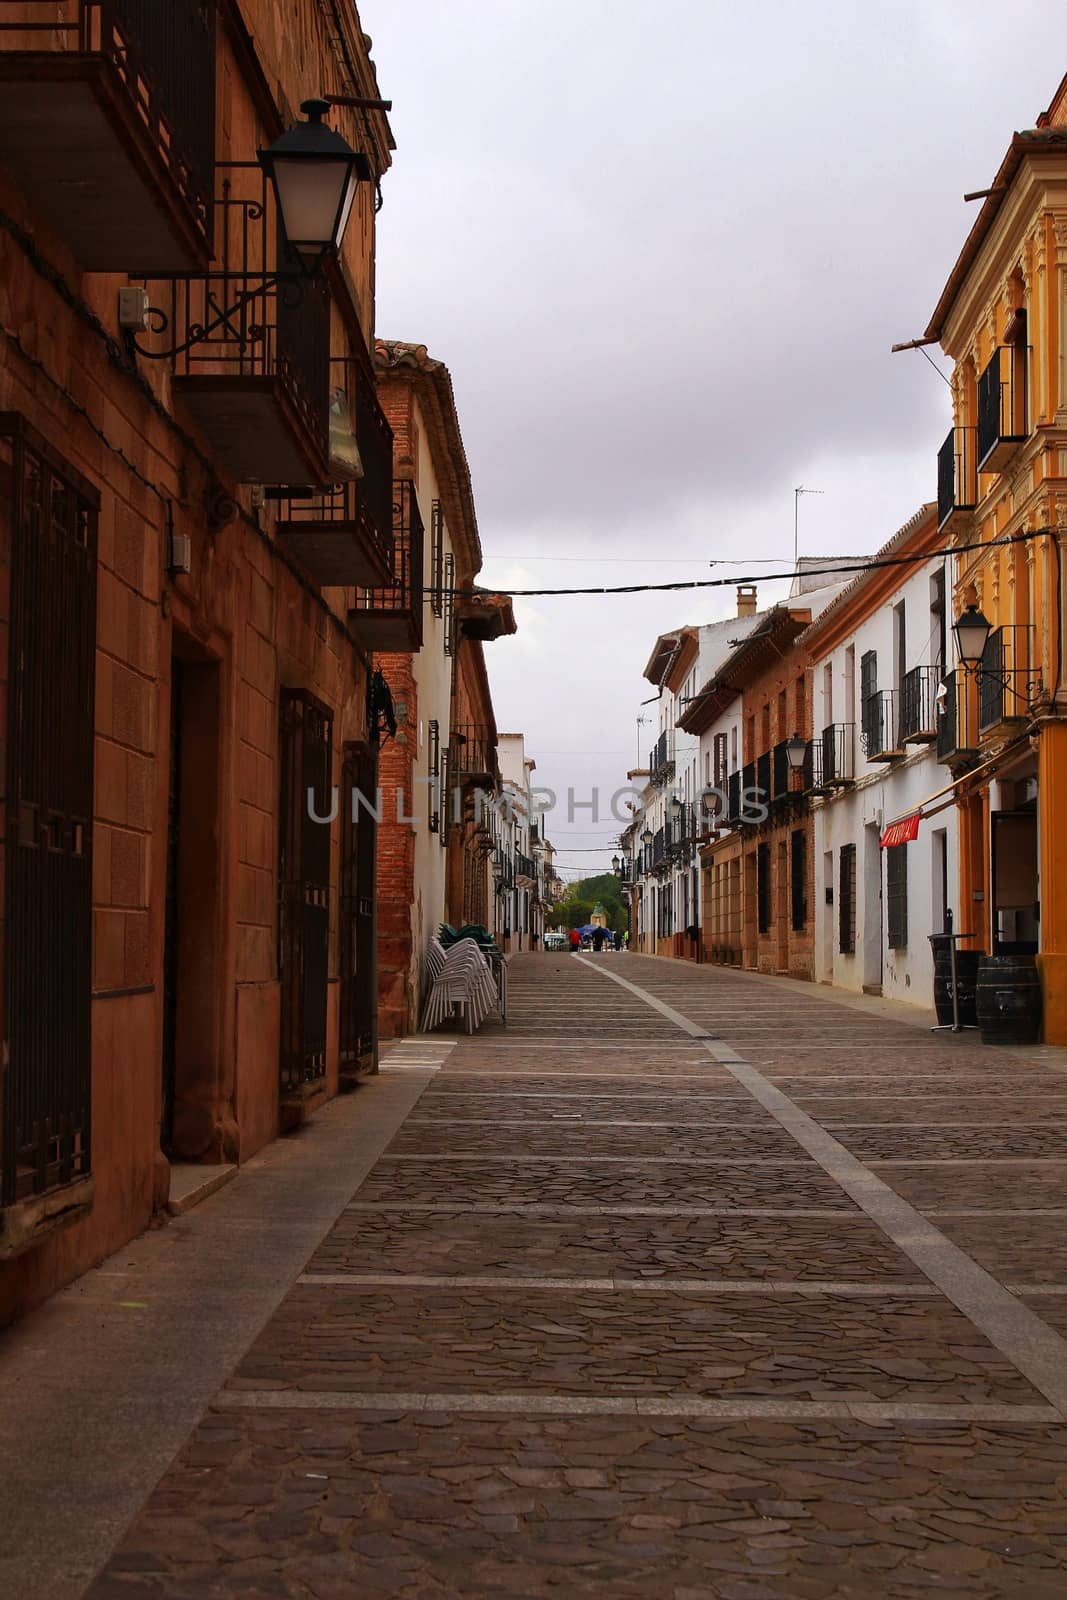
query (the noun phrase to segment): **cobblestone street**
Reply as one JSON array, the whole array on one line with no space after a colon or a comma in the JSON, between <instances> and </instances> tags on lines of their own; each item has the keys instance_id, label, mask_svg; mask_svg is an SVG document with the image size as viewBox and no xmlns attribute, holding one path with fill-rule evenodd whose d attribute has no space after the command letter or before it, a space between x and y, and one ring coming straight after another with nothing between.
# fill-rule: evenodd
<instances>
[{"instance_id":1,"label":"cobblestone street","mask_svg":"<svg viewBox=\"0 0 1067 1600\"><path fill-rule=\"evenodd\" d=\"M663 1596L678 1600L833 1600L834 1596L1061 1597L1067 1587L1067 1154L1062 1135L1067 1073L1063 1051L985 1049L974 1035L935 1034L877 1002L848 1002L793 983L615 953L598 957L521 956L512 961L509 1027L401 1043L383 1064L426 1088L221 1390L89 1591L93 1600L219 1600L223 1597Z\"/></svg>"}]
</instances>

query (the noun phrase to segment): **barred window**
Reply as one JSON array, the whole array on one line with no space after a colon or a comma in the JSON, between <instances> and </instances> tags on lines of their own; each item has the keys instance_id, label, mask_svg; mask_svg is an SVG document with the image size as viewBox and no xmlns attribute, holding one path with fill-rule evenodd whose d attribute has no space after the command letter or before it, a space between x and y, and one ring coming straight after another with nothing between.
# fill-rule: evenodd
<instances>
[{"instance_id":1,"label":"barred window","mask_svg":"<svg viewBox=\"0 0 1067 1600\"><path fill-rule=\"evenodd\" d=\"M757 849L757 924L759 933L764 934L770 930L770 846L762 843Z\"/></svg>"},{"instance_id":2,"label":"barred window","mask_svg":"<svg viewBox=\"0 0 1067 1600\"><path fill-rule=\"evenodd\" d=\"M856 937L856 844L841 845L839 856L839 952L846 954L855 954Z\"/></svg>"},{"instance_id":3,"label":"barred window","mask_svg":"<svg viewBox=\"0 0 1067 1600\"><path fill-rule=\"evenodd\" d=\"M886 888L888 943L890 949L906 949L908 940L907 871L907 843L886 848Z\"/></svg>"},{"instance_id":4,"label":"barred window","mask_svg":"<svg viewBox=\"0 0 1067 1600\"><path fill-rule=\"evenodd\" d=\"M443 513L440 500L434 499L431 508L431 608L433 615L440 617L443 613L443 569L444 535Z\"/></svg>"},{"instance_id":5,"label":"barred window","mask_svg":"<svg viewBox=\"0 0 1067 1600\"><path fill-rule=\"evenodd\" d=\"M440 813L441 799L440 786L441 766L440 727L437 718L428 722L428 775L430 779L429 790L429 832L437 833L440 828Z\"/></svg>"},{"instance_id":6,"label":"barred window","mask_svg":"<svg viewBox=\"0 0 1067 1600\"><path fill-rule=\"evenodd\" d=\"M801 931L806 927L808 903L807 890L807 835L803 829L793 830L791 837L791 894L792 930Z\"/></svg>"},{"instance_id":7,"label":"barred window","mask_svg":"<svg viewBox=\"0 0 1067 1600\"><path fill-rule=\"evenodd\" d=\"M720 791L725 790L728 774L728 761L727 734L724 732L715 734L714 741L713 786Z\"/></svg>"},{"instance_id":8,"label":"barred window","mask_svg":"<svg viewBox=\"0 0 1067 1600\"><path fill-rule=\"evenodd\" d=\"M446 657L452 656L454 649L455 619L455 559L452 552L447 552L444 557L443 597L443 617L444 629L443 652Z\"/></svg>"}]
</instances>

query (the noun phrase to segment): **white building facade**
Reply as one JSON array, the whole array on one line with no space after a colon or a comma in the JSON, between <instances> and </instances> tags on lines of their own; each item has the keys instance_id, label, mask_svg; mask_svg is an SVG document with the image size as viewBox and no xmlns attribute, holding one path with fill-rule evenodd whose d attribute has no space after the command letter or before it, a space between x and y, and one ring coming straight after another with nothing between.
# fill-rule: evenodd
<instances>
[{"instance_id":1,"label":"white building facade","mask_svg":"<svg viewBox=\"0 0 1067 1600\"><path fill-rule=\"evenodd\" d=\"M949 644L945 596L953 591L943 557L870 571L848 586L806 633L812 665L816 739L815 879L816 887L815 972L817 980L926 1007L933 1005L934 964L929 935L943 933L950 912L958 931L966 931L955 898L958 870L957 810L945 788L949 778L937 755L938 725ZM931 548L936 541L936 516L927 506L878 554L888 558Z\"/></svg>"}]
</instances>

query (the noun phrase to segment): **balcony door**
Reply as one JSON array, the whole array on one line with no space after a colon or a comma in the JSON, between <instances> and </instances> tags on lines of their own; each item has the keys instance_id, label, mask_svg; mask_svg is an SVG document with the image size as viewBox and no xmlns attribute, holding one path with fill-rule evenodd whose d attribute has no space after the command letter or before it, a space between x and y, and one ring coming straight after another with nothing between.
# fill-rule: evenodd
<instances>
[{"instance_id":1,"label":"balcony door","mask_svg":"<svg viewBox=\"0 0 1067 1600\"><path fill-rule=\"evenodd\" d=\"M340 1069L342 1083L377 1067L377 973L375 920L378 762L376 747L365 743L345 744L340 803L341 839L340 912Z\"/></svg>"},{"instance_id":2,"label":"balcony door","mask_svg":"<svg viewBox=\"0 0 1067 1600\"><path fill-rule=\"evenodd\" d=\"M1036 954L1039 947L1039 893L1037 824L1036 809L993 812L991 816L991 872L993 895L993 920L992 953L1008 955Z\"/></svg>"},{"instance_id":3,"label":"balcony door","mask_svg":"<svg viewBox=\"0 0 1067 1600\"><path fill-rule=\"evenodd\" d=\"M282 689L280 722L281 792L279 839L279 974L281 986L281 1035L280 1072L282 1096L297 1095L326 1077L330 855L330 824L322 819L331 813L332 712L313 695L300 689Z\"/></svg>"}]
</instances>

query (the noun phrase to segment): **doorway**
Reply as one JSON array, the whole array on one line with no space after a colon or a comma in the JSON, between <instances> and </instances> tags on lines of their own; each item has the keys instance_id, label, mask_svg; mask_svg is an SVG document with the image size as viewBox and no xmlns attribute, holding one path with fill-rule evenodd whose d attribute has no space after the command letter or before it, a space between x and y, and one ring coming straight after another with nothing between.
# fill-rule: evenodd
<instances>
[{"instance_id":1,"label":"doorway","mask_svg":"<svg viewBox=\"0 0 1067 1600\"><path fill-rule=\"evenodd\" d=\"M864 826L863 912L861 957L862 971L862 988L865 993L878 995L882 993L883 969L882 862L881 831L879 823L869 823Z\"/></svg>"},{"instance_id":2,"label":"doorway","mask_svg":"<svg viewBox=\"0 0 1067 1600\"><path fill-rule=\"evenodd\" d=\"M341 801L339 1070L341 1087L353 1087L360 1074L377 1070L376 860L378 759L376 747L361 742L344 745Z\"/></svg>"},{"instance_id":3,"label":"doorway","mask_svg":"<svg viewBox=\"0 0 1067 1600\"><path fill-rule=\"evenodd\" d=\"M993 954L1015 955L1036 954L1039 946L1039 904L1037 827L1036 806L1024 810L991 812L991 872L993 895Z\"/></svg>"},{"instance_id":4,"label":"doorway","mask_svg":"<svg viewBox=\"0 0 1067 1600\"><path fill-rule=\"evenodd\" d=\"M171 665L171 686L162 995L160 1145L169 1160L221 1160L220 1127L227 1115L220 1091L218 1034L221 876L219 839L220 767L220 668L218 660L205 654L194 641L176 635Z\"/></svg>"},{"instance_id":5,"label":"doorway","mask_svg":"<svg viewBox=\"0 0 1067 1600\"><path fill-rule=\"evenodd\" d=\"M789 930L791 917L788 866L788 846L784 839L779 841L777 849L776 874L776 900L777 972L784 973L789 971Z\"/></svg>"},{"instance_id":6,"label":"doorway","mask_svg":"<svg viewBox=\"0 0 1067 1600\"><path fill-rule=\"evenodd\" d=\"M832 984L834 973L835 923L834 890L834 861L833 850L823 852L823 923L821 977L822 981Z\"/></svg>"}]
</instances>

